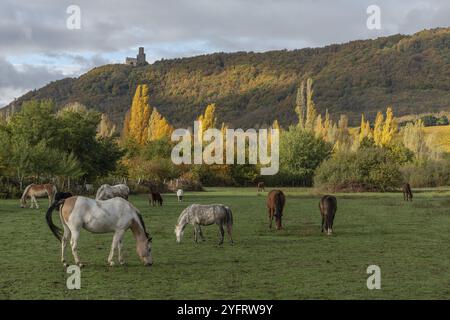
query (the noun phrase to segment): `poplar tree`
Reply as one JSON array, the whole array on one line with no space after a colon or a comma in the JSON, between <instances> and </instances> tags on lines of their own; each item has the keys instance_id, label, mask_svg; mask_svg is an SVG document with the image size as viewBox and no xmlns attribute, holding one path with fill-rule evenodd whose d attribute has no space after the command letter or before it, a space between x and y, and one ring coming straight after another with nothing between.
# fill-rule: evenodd
<instances>
[{"instance_id":1,"label":"poplar tree","mask_svg":"<svg viewBox=\"0 0 450 320\"><path fill-rule=\"evenodd\" d=\"M397 124L394 118L393 112L391 107L388 107L386 113L386 117L385 122L383 126L381 140L381 146L385 146L389 145L397 131Z\"/></svg>"},{"instance_id":2,"label":"poplar tree","mask_svg":"<svg viewBox=\"0 0 450 320\"><path fill-rule=\"evenodd\" d=\"M297 113L298 117L298 125L301 129L305 129L306 112L305 91L304 86L305 88L305 84L303 80L300 84L299 88L297 90L296 101L295 112Z\"/></svg>"},{"instance_id":3,"label":"poplar tree","mask_svg":"<svg viewBox=\"0 0 450 320\"><path fill-rule=\"evenodd\" d=\"M207 130L208 129L217 127L216 126L216 122L217 120L215 114L215 108L216 108L215 104L209 104L206 108L203 115L202 113L197 119L201 124L201 133L199 130L198 135L198 137L199 141L203 141L201 139L203 132Z\"/></svg>"},{"instance_id":4,"label":"poplar tree","mask_svg":"<svg viewBox=\"0 0 450 320\"><path fill-rule=\"evenodd\" d=\"M165 117L160 114L156 108L153 108L152 114L151 114L148 126L148 141L153 141L158 140L164 138L169 138L172 133L174 129L168 122Z\"/></svg>"},{"instance_id":5,"label":"poplar tree","mask_svg":"<svg viewBox=\"0 0 450 320\"><path fill-rule=\"evenodd\" d=\"M134 96L129 114L129 117L126 117L124 125L124 138L130 138L135 141L139 144L145 144L148 138L148 125L151 113L151 108L149 104L149 91L148 86L144 84L145 85L138 85Z\"/></svg>"},{"instance_id":6,"label":"poplar tree","mask_svg":"<svg viewBox=\"0 0 450 320\"><path fill-rule=\"evenodd\" d=\"M382 113L380 112L378 112L375 120L373 134L374 141L375 145L379 146L383 146L382 145L383 127L384 117Z\"/></svg>"},{"instance_id":7,"label":"poplar tree","mask_svg":"<svg viewBox=\"0 0 450 320\"><path fill-rule=\"evenodd\" d=\"M306 114L305 129L311 131L315 130L314 129L314 123L316 119L317 115L315 104L313 100L313 88L312 90L313 80L310 78L307 79L306 90Z\"/></svg>"}]
</instances>

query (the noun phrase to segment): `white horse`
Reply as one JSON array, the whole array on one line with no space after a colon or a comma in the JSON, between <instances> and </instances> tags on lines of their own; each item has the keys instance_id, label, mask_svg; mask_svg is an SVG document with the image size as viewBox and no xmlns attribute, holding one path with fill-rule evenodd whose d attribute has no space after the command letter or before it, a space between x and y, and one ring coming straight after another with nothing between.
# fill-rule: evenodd
<instances>
[{"instance_id":1,"label":"white horse","mask_svg":"<svg viewBox=\"0 0 450 320\"><path fill-rule=\"evenodd\" d=\"M103 184L97 191L96 196L96 200L105 200L110 199L116 197L121 197L127 200L130 192L130 190L128 186L124 184L120 184L112 186L107 184Z\"/></svg>"},{"instance_id":2,"label":"white horse","mask_svg":"<svg viewBox=\"0 0 450 320\"><path fill-rule=\"evenodd\" d=\"M178 189L176 193L178 200L178 202L182 202L182 199L184 194L183 189Z\"/></svg>"},{"instance_id":3,"label":"white horse","mask_svg":"<svg viewBox=\"0 0 450 320\"><path fill-rule=\"evenodd\" d=\"M224 226L226 226L228 235L231 243L233 243L232 236L233 218L231 209L225 205L219 204L206 205L194 204L183 210L179 217L175 230L177 242L180 244L186 225L191 223L194 227L194 232L195 242L198 242L198 237L199 235L203 241L204 239L200 225L206 226L216 224L219 226L221 237L219 244L220 246L223 242L224 238Z\"/></svg>"},{"instance_id":4,"label":"white horse","mask_svg":"<svg viewBox=\"0 0 450 320\"><path fill-rule=\"evenodd\" d=\"M22 208L25 208L26 204L26 200L29 196L31 199L31 204L30 208L33 208L34 205L36 209L39 209L39 205L36 198L43 197L48 197L49 203L49 207L54 200L55 195L57 191L56 187L52 184L29 184L25 189L22 195L20 202Z\"/></svg>"},{"instance_id":5,"label":"white horse","mask_svg":"<svg viewBox=\"0 0 450 320\"><path fill-rule=\"evenodd\" d=\"M153 262L151 251L151 238L146 230L144 222L140 213L131 203L119 197L103 201L99 201L80 196L76 196L57 201L48 209L46 216L47 223L53 233L61 243L61 260L64 266L66 266L65 257L65 248L70 238L70 242L73 256L76 264L82 266L77 251L78 241L81 227L93 233L114 233L111 249L108 259L109 265L114 266L113 258L115 249L118 248L119 263L124 264L122 253L123 237L126 230L131 229L136 241L136 250L138 255L145 265L151 265ZM54 209L60 207L60 217L64 232L53 223L52 218L52 213Z\"/></svg>"}]
</instances>

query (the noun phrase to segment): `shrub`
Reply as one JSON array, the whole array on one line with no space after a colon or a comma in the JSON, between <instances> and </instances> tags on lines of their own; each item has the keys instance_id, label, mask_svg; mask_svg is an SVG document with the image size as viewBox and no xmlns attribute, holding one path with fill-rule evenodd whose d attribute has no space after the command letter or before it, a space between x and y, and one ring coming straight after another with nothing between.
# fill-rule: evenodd
<instances>
[{"instance_id":1,"label":"shrub","mask_svg":"<svg viewBox=\"0 0 450 320\"><path fill-rule=\"evenodd\" d=\"M387 191L399 187L402 182L402 175L399 169L400 166L398 153L386 148L368 147L354 152L338 153L331 158L323 162L316 171L314 179L314 184L317 188L333 191L350 191L354 192L363 191Z\"/></svg>"},{"instance_id":2,"label":"shrub","mask_svg":"<svg viewBox=\"0 0 450 320\"><path fill-rule=\"evenodd\" d=\"M429 160L421 163L411 164L406 165L401 168L401 172L405 181L409 182L412 187L427 187L446 186L450 185L450 158L445 158L441 160Z\"/></svg>"}]
</instances>

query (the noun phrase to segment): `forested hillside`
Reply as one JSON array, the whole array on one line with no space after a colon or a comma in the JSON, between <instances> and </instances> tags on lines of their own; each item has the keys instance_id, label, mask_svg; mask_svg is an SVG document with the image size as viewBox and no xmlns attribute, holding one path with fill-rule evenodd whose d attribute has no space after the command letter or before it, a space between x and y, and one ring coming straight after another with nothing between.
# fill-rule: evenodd
<instances>
[{"instance_id":1,"label":"forested hillside","mask_svg":"<svg viewBox=\"0 0 450 320\"><path fill-rule=\"evenodd\" d=\"M132 97L138 84L149 84L150 105L157 108L173 126L188 126L211 103L216 103L218 120L236 127L247 127L271 124L276 117L283 127L297 121L294 109L296 92L300 81L308 77L314 78L314 98L318 111L322 113L327 108L336 121L341 113L347 114L351 125L358 125L363 112L369 120L373 120L377 112L390 104L394 107L397 115L413 114L450 110L450 27L423 31L411 36L397 35L372 40L354 41L346 44L289 51L218 53L187 58L158 61L148 66L138 67L117 64L98 67L75 79L65 79L51 83L40 89L29 92L14 102L17 111L24 101L34 98L38 99L49 98L54 100L59 108L70 102L78 102L107 114L118 126L122 126L125 113L130 107Z\"/></svg>"}]
</instances>

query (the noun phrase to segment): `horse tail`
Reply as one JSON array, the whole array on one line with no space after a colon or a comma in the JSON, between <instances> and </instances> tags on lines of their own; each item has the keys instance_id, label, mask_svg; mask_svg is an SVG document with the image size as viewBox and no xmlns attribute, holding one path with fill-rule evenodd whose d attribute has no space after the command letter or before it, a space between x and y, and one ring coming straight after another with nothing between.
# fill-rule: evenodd
<instances>
[{"instance_id":1,"label":"horse tail","mask_svg":"<svg viewBox=\"0 0 450 320\"><path fill-rule=\"evenodd\" d=\"M46 220L49 227L51 231L58 240L61 241L62 237L62 231L59 227L54 224L52 218L52 214L55 209L60 207L64 203L65 199L62 199L58 201L54 201L47 211L46 216Z\"/></svg>"},{"instance_id":2,"label":"horse tail","mask_svg":"<svg viewBox=\"0 0 450 320\"><path fill-rule=\"evenodd\" d=\"M26 204L26 198L28 194L29 190L33 185L34 184L31 184L29 185L25 188L21 198L21 204L24 205Z\"/></svg>"},{"instance_id":3,"label":"horse tail","mask_svg":"<svg viewBox=\"0 0 450 320\"><path fill-rule=\"evenodd\" d=\"M230 231L232 231L231 230L233 226L233 217L231 209L229 207L225 207L226 213L225 218L225 222Z\"/></svg>"},{"instance_id":4,"label":"horse tail","mask_svg":"<svg viewBox=\"0 0 450 320\"><path fill-rule=\"evenodd\" d=\"M279 190L278 192L276 192L274 196L275 208L275 217L280 218L282 215L282 194Z\"/></svg>"}]
</instances>

